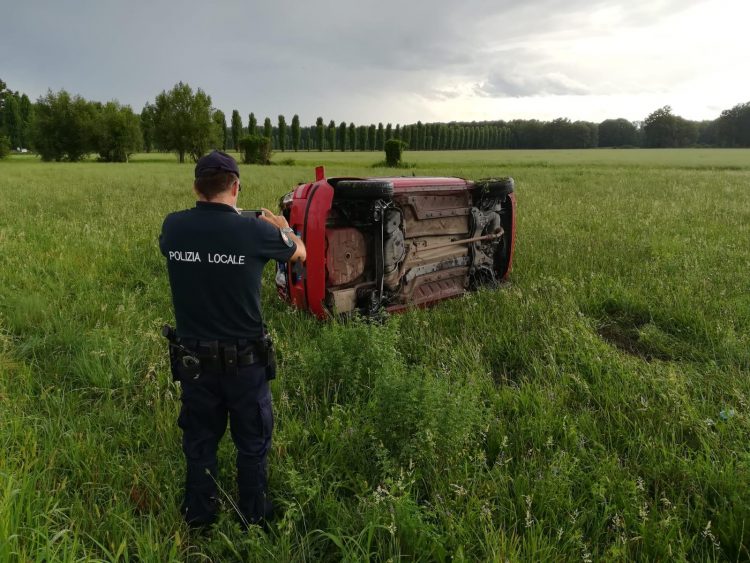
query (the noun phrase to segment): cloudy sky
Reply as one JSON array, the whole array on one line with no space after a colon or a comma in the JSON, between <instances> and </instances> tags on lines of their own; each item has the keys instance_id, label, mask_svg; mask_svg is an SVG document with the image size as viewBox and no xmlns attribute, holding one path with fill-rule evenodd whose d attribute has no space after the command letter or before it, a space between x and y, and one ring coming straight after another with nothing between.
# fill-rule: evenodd
<instances>
[{"instance_id":1,"label":"cloudy sky","mask_svg":"<svg viewBox=\"0 0 750 563\"><path fill-rule=\"evenodd\" d=\"M567 117L595 121L613 117L641 120L653 110L669 103L676 113L690 119L714 119L722 109L750 100L750 41L746 25L750 22L750 0L325 0L208 1L7 0L0 23L0 80L35 99L49 89L65 89L99 101L117 99L138 111L158 93L181 80L204 89L227 115L238 108L245 123L251 110L260 118L298 113L304 123L312 123L319 114L327 121L398 122Z\"/></svg>"}]
</instances>

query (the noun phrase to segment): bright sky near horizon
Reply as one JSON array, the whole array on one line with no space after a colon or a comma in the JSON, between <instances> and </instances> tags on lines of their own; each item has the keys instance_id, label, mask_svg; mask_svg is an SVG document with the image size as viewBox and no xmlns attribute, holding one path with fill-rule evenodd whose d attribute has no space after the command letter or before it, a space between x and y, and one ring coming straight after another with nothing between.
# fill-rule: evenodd
<instances>
[{"instance_id":1,"label":"bright sky near horizon","mask_svg":"<svg viewBox=\"0 0 750 563\"><path fill-rule=\"evenodd\" d=\"M0 80L35 99L49 89L64 89L98 101L116 99L138 111L159 93L180 81L204 89L228 116L238 108L245 124L251 110L258 118L299 115L304 125L313 123L316 117L364 123L538 118L546 120L558 117L596 121L619 117L640 121L660 106L671 105L675 113L690 119L714 119L724 109L750 100L750 41L747 37L750 0L463 0L381 0L257 1L133 0L129 2L28 0L3 6L0 22Z\"/></svg>"}]
</instances>

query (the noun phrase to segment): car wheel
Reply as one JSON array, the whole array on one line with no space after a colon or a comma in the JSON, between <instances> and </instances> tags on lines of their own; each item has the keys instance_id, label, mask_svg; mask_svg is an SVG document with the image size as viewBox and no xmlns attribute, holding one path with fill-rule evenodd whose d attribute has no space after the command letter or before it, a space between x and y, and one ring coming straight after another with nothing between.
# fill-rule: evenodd
<instances>
[{"instance_id":1,"label":"car wheel","mask_svg":"<svg viewBox=\"0 0 750 563\"><path fill-rule=\"evenodd\" d=\"M335 197L340 199L361 200L390 199L393 195L394 188L392 182L375 180L343 180L336 183L334 187L334 191Z\"/></svg>"},{"instance_id":2,"label":"car wheel","mask_svg":"<svg viewBox=\"0 0 750 563\"><path fill-rule=\"evenodd\" d=\"M483 196L496 197L503 197L503 198L514 191L514 180L510 176L505 178L491 178L479 180L475 183L475 187Z\"/></svg>"}]
</instances>

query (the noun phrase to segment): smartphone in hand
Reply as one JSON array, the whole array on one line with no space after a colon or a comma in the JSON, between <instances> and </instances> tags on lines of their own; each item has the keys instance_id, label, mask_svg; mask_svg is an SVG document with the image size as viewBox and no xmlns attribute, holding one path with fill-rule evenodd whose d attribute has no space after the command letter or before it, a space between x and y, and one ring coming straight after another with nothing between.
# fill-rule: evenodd
<instances>
[{"instance_id":1,"label":"smartphone in hand","mask_svg":"<svg viewBox=\"0 0 750 563\"><path fill-rule=\"evenodd\" d=\"M240 209L240 214L244 217L256 218L260 217L263 213L263 211L259 209L242 209L241 211Z\"/></svg>"}]
</instances>

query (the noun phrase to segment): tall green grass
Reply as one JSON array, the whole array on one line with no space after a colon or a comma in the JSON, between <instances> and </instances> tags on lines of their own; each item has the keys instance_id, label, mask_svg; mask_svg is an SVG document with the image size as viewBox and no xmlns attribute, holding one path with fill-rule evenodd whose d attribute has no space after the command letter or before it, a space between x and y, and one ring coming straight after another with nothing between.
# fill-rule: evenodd
<instances>
[{"instance_id":1,"label":"tall green grass","mask_svg":"<svg viewBox=\"0 0 750 563\"><path fill-rule=\"evenodd\" d=\"M464 153L405 153L413 173L481 177L513 174L517 181L519 229L512 284L393 317L381 326L353 320L322 324L288 308L274 297L271 267L266 272L263 305L281 354L280 376L273 384L277 426L271 458L270 490L281 513L268 532L240 532L227 501L218 525L207 536L191 536L178 515L183 469L176 418L179 390L170 380L159 328L172 314L164 264L155 242L165 213L192 205L191 168L166 155L138 155L131 164L46 164L21 156L0 164L0 561L353 560L747 560L750 538L750 151L622 151L472 151ZM324 162L330 175L388 175L373 166L380 153L289 153L275 158L295 161L264 168L243 166L243 207L274 206L279 196L299 182L313 178L312 165ZM222 444L223 489L234 494L232 445Z\"/></svg>"}]
</instances>

